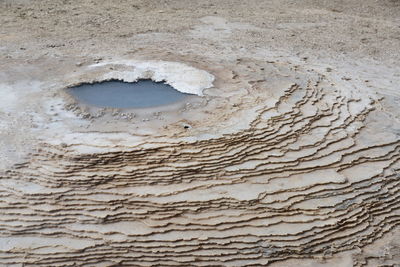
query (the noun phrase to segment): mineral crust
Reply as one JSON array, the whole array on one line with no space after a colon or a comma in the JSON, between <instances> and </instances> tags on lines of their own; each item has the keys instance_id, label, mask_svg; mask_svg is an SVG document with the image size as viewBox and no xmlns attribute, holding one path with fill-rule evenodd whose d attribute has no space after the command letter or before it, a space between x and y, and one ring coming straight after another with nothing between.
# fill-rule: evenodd
<instances>
[{"instance_id":1,"label":"mineral crust","mask_svg":"<svg viewBox=\"0 0 400 267\"><path fill-rule=\"evenodd\" d=\"M193 2L175 1L99 1L42 1L0 1L0 45L0 265L6 266L399 266L400 258L400 121L400 74L399 6L393 1L365 1L366 6L358 7L359 1L336 2L341 9L314 1L298 4L287 1L244 1ZM64 90L70 86L112 79L134 81L141 78L165 81L178 90L199 95L168 107L134 110L95 109L76 102ZM357 49L357 38L366 38L370 46ZM375 7L372 19L367 7Z\"/></svg>"}]
</instances>

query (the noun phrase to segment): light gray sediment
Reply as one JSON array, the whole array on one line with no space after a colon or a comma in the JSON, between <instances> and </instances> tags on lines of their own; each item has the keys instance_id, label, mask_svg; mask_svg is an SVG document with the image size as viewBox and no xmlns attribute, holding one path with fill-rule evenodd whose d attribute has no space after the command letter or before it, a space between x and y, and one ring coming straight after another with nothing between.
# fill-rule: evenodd
<instances>
[{"instance_id":1,"label":"light gray sediment","mask_svg":"<svg viewBox=\"0 0 400 267\"><path fill-rule=\"evenodd\" d=\"M0 87L0 263L11 266L266 266L396 266L400 260L399 241L400 205L399 176L400 164L399 61L400 8L396 1L299 1L220 1L216 2L102 1L28 1L0 2ZM132 82L143 78L166 82L180 91L199 95L167 106L130 110L89 107L78 103L65 92L65 87L113 79Z\"/></svg>"}]
</instances>

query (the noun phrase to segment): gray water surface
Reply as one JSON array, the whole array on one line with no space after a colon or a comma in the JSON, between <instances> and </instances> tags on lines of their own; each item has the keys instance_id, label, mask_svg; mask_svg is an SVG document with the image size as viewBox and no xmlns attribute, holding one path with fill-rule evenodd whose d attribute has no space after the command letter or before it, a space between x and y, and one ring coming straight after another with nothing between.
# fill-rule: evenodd
<instances>
[{"instance_id":1,"label":"gray water surface","mask_svg":"<svg viewBox=\"0 0 400 267\"><path fill-rule=\"evenodd\" d=\"M113 81L109 81L91 84L84 84L74 87L68 89L69 93L77 99L77 100L89 105L100 107L123 108L142 108L160 106L174 103L190 95L191 94L182 93L170 86L161 82L154 82L150 80L139 80L138 82L130 83L115 80Z\"/></svg>"}]
</instances>

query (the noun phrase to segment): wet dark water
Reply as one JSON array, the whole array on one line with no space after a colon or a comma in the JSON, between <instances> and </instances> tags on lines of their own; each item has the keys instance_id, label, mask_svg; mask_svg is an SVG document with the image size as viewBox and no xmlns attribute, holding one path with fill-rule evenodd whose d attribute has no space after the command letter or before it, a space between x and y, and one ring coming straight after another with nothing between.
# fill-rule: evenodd
<instances>
[{"instance_id":1,"label":"wet dark water","mask_svg":"<svg viewBox=\"0 0 400 267\"><path fill-rule=\"evenodd\" d=\"M182 93L176 90L169 85L159 82L154 82L150 80L139 80L138 82L132 83L117 81L109 81L92 84L84 84L74 87L68 89L69 93L77 99L77 100L89 105L100 107L123 108L142 108L160 106L174 103L190 95L191 94Z\"/></svg>"}]
</instances>

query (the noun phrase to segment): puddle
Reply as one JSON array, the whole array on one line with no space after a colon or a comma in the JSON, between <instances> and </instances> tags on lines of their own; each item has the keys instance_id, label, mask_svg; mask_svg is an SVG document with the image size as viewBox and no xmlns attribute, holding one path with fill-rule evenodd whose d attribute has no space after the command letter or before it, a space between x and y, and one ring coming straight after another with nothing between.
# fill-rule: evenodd
<instances>
[{"instance_id":1,"label":"puddle","mask_svg":"<svg viewBox=\"0 0 400 267\"><path fill-rule=\"evenodd\" d=\"M74 87L68 89L68 92L79 101L89 105L100 107L119 108L144 108L172 104L192 94L181 93L169 85L160 82L156 82L149 80L139 80L138 82L130 83L115 80L113 81L109 81L91 84L84 84Z\"/></svg>"}]
</instances>

